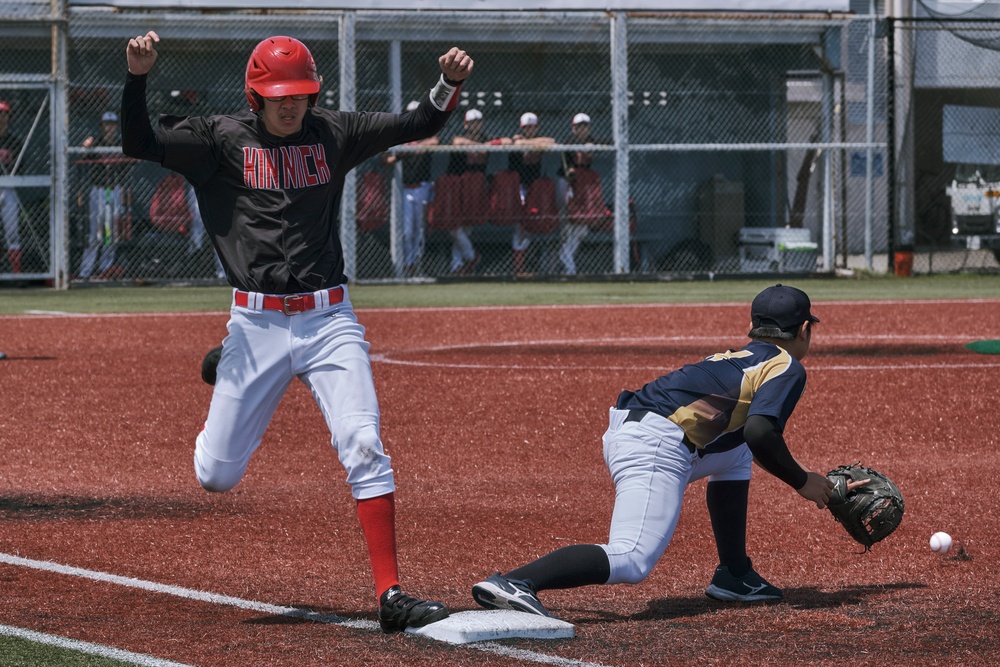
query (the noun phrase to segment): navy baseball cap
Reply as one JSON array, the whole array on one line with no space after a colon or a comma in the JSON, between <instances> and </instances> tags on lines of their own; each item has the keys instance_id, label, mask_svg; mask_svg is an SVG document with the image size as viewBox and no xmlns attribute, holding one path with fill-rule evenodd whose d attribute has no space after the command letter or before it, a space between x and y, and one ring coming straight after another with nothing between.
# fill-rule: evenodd
<instances>
[{"instance_id":1,"label":"navy baseball cap","mask_svg":"<svg viewBox=\"0 0 1000 667\"><path fill-rule=\"evenodd\" d=\"M763 290L754 298L751 308L751 319L753 327L774 327L785 330L797 327L805 321L817 322L821 321L810 312L811 304L809 297L803 291L793 287L777 284Z\"/></svg>"}]
</instances>

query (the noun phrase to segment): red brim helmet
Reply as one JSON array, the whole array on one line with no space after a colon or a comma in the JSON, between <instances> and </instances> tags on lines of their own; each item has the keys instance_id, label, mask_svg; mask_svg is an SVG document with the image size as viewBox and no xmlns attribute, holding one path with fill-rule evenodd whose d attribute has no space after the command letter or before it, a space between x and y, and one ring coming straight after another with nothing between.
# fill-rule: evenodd
<instances>
[{"instance_id":1,"label":"red brim helmet","mask_svg":"<svg viewBox=\"0 0 1000 667\"><path fill-rule=\"evenodd\" d=\"M304 44L294 38L283 36L274 36L261 41L254 49L248 61L245 79L245 93L252 112L258 112L262 104L261 98L308 94L312 96L309 103L314 105L321 85L314 59L309 50Z\"/></svg>"}]
</instances>

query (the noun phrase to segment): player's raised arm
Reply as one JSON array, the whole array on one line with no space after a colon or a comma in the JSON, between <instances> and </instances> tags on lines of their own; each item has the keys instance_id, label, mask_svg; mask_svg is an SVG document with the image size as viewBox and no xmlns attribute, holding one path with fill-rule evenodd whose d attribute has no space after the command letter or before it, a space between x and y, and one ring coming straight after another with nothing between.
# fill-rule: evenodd
<instances>
[{"instance_id":1,"label":"player's raised arm","mask_svg":"<svg viewBox=\"0 0 1000 667\"><path fill-rule=\"evenodd\" d=\"M473 59L463 50L453 47L446 53L439 57L439 64L443 74L449 82L456 83L463 81L471 74L474 64Z\"/></svg>"},{"instance_id":2,"label":"player's raised arm","mask_svg":"<svg viewBox=\"0 0 1000 667\"><path fill-rule=\"evenodd\" d=\"M152 68L158 55L154 45L161 39L153 30L130 39L126 51L129 74L122 95L121 117L122 139L122 151L126 156L163 163L164 148L157 140L152 128L146 103L146 76Z\"/></svg>"},{"instance_id":3,"label":"player's raised arm","mask_svg":"<svg viewBox=\"0 0 1000 667\"><path fill-rule=\"evenodd\" d=\"M151 70L157 58L157 52L153 44L161 40L155 31L148 31L144 36L140 35L129 40L126 52L129 72L135 75L145 75Z\"/></svg>"}]
</instances>

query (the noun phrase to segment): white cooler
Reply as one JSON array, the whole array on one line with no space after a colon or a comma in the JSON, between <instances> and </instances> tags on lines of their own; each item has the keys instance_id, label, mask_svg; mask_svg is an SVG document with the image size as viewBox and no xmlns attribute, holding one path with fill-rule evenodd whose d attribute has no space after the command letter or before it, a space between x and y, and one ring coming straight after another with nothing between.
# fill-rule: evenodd
<instances>
[{"instance_id":1,"label":"white cooler","mask_svg":"<svg viewBox=\"0 0 1000 667\"><path fill-rule=\"evenodd\" d=\"M739 234L739 255L741 272L779 272L810 273L815 271L818 254L818 244L811 241L811 233L809 229L743 227Z\"/></svg>"}]
</instances>

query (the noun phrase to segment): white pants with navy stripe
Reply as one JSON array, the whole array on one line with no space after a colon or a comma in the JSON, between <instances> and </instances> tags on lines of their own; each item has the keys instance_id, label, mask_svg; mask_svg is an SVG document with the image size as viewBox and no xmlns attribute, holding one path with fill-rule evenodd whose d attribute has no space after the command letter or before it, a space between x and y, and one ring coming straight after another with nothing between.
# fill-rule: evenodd
<instances>
[{"instance_id":1,"label":"white pants with navy stripe","mask_svg":"<svg viewBox=\"0 0 1000 667\"><path fill-rule=\"evenodd\" d=\"M682 441L683 431L672 422L654 413L649 413L640 422L625 422L628 411L611 408L608 428L603 437L604 457L616 489L616 495L608 544L602 546L608 554L610 565L608 584L640 582L650 573L667 548L678 522L684 493L690 483L706 477L711 481L750 480L752 456L746 444L728 451L700 456L697 452L692 453Z\"/></svg>"}]
</instances>

